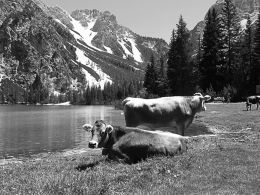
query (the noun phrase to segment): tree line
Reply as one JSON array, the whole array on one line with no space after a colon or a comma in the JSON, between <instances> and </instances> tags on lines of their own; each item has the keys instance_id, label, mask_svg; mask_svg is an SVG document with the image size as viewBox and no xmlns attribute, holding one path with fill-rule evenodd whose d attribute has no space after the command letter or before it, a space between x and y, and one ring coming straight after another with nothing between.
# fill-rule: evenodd
<instances>
[{"instance_id":1,"label":"tree line","mask_svg":"<svg viewBox=\"0 0 260 195\"><path fill-rule=\"evenodd\" d=\"M247 23L244 29L241 28L240 21L236 8L231 0L225 0L222 10L217 12L214 8L208 11L203 36L198 39L198 48L196 55L192 55L190 38L190 34L182 15L177 26L177 30L173 29L171 38L170 47L166 61L166 72L162 67L163 63L157 61L157 64L152 56L150 62L147 66L144 81L144 86L151 97L152 96L179 95L191 95L195 92L201 92L206 93L212 96L222 96L233 101L238 101L249 95L256 93L256 85L260 85L260 14L258 14L258 19L256 23L256 27L253 31L253 27L249 14L247 17Z\"/></svg>"},{"instance_id":2,"label":"tree line","mask_svg":"<svg viewBox=\"0 0 260 195\"><path fill-rule=\"evenodd\" d=\"M85 88L78 89L66 91L65 93L50 93L49 91L42 83L39 76L37 75L32 85L30 85L28 91L19 86L8 79L3 79L0 86L0 103L10 103L17 104L15 103L35 104L39 103L44 104L55 104L65 102L69 102L76 105L101 105L105 104L107 105L114 104L116 100L121 100L129 96L138 96L139 91L141 91L143 85L141 81L119 81L112 84L106 83L102 89L101 86L88 86Z\"/></svg>"},{"instance_id":3,"label":"tree line","mask_svg":"<svg viewBox=\"0 0 260 195\"><path fill-rule=\"evenodd\" d=\"M10 67L4 69L11 78L10 82L6 79L1 81L0 90L0 102L8 102L17 103L21 102L30 103L57 103L69 101L73 104L110 104L118 100L123 99L128 96L135 96L147 98L174 95L191 95L196 92L206 93L212 96L224 96L226 99L231 98L232 101L238 101L249 95L256 93L256 85L260 84L260 17L259 13L257 22L253 25L248 14L247 21L247 25L242 30L236 8L231 0L225 0L222 10L218 11L213 8L208 11L203 36L198 39L198 49L195 55L191 48L190 33L182 16L180 17L179 22L176 27L172 32L169 50L167 54L160 57L151 56L150 61L146 67L144 78L137 79L135 78L116 81L112 84L108 83L102 88L99 86L88 86L83 84L75 89L70 88L70 82L65 79L61 79L56 76L49 80L46 75L40 71L34 71L35 74L31 74L32 64L23 60L24 50L19 49L18 43L12 52L20 54L16 58L24 63L19 63L14 60L10 59ZM48 89L53 88L51 81L59 83L59 93L54 94ZM17 74L19 68L24 70L22 74ZM66 74L60 74L63 78ZM18 83L13 85L9 82ZM60 72L62 69L53 73ZM42 69L46 66L42 65Z\"/></svg>"}]
</instances>

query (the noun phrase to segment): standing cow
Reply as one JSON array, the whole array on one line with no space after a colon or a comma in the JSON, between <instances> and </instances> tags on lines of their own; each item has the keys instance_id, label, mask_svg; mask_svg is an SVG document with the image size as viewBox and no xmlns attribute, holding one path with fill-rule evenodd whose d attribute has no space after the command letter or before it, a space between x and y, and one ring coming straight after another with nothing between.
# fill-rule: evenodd
<instances>
[{"instance_id":1,"label":"standing cow","mask_svg":"<svg viewBox=\"0 0 260 195\"><path fill-rule=\"evenodd\" d=\"M89 148L103 148L102 153L104 155L108 155L108 158L113 160L122 161L129 163L135 163L148 157L154 155L170 155L172 156L183 152L187 150L187 138L179 135L168 132L156 131L149 131L136 128L115 126L107 125L103 120L97 120L93 126L88 124L83 125L83 129L92 133L91 140L89 143Z\"/></svg>"},{"instance_id":2,"label":"standing cow","mask_svg":"<svg viewBox=\"0 0 260 195\"><path fill-rule=\"evenodd\" d=\"M124 111L126 126L130 127L145 126L151 129L155 129L161 127L170 127L177 126L177 130L179 134L184 135L184 131L192 122L196 113L207 110L204 103L212 98L208 95L204 96L199 93L197 93L192 96L175 96L152 99L133 98L129 97L125 99L122 103L124 107Z\"/></svg>"},{"instance_id":3,"label":"standing cow","mask_svg":"<svg viewBox=\"0 0 260 195\"><path fill-rule=\"evenodd\" d=\"M247 97L246 104L247 111L250 110L251 110L251 108L252 104L256 104L257 107L255 108L258 109L260 101L260 96L258 96L254 95L256 96L251 96Z\"/></svg>"}]
</instances>

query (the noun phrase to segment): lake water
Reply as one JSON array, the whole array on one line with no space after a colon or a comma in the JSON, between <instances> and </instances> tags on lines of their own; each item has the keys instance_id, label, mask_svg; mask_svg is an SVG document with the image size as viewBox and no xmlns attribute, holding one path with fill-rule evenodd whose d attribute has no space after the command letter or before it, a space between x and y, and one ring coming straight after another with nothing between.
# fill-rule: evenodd
<instances>
[{"instance_id":1,"label":"lake water","mask_svg":"<svg viewBox=\"0 0 260 195\"><path fill-rule=\"evenodd\" d=\"M30 156L30 155L39 153L59 151L81 147L84 148L88 147L88 142L91 134L82 130L82 125L86 123L92 124L97 120L102 119L111 124L118 125L125 125L124 116L120 110L116 110L112 107L108 106L37 106L15 105L0 105L0 159L7 158Z\"/></svg>"}]
</instances>

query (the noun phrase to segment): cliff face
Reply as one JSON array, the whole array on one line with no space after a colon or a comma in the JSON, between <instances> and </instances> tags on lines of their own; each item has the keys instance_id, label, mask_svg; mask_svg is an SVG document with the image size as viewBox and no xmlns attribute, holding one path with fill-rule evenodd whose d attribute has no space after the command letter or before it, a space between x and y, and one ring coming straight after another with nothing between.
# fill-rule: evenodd
<instances>
[{"instance_id":1,"label":"cliff face","mask_svg":"<svg viewBox=\"0 0 260 195\"><path fill-rule=\"evenodd\" d=\"M56 12L52 11L53 16L59 21L65 25L70 29L80 33L84 39L86 43L94 48L125 59L132 59L138 63L147 62L150 58L151 54L154 54L156 56L167 52L168 46L164 40L160 39L143 37L131 31L129 28L119 25L117 21L116 16L107 11L103 12L96 10L78 10L74 11L69 15L58 8L54 8Z\"/></svg>"},{"instance_id":2,"label":"cliff face","mask_svg":"<svg viewBox=\"0 0 260 195\"><path fill-rule=\"evenodd\" d=\"M168 49L168 45L164 40L140 36L133 32L129 29L118 24L115 16L108 12L101 12L97 10L78 10L69 14L65 11L57 7L53 8L48 7L37 0L0 0L0 52L3 57L3 63L0 68L0 81L4 78L8 78L23 89L27 89L32 86L37 86L33 83L42 83L42 87L50 92L48 94L54 94L65 93L71 90L76 90L94 85L103 88L106 83L112 83L121 80L140 80L143 76L145 66L147 62L152 54L157 58L161 55L165 55Z\"/></svg>"},{"instance_id":3,"label":"cliff face","mask_svg":"<svg viewBox=\"0 0 260 195\"><path fill-rule=\"evenodd\" d=\"M61 93L66 91L70 86L72 80L76 79L79 85L84 85L85 79L79 66L74 64L70 59L76 59L75 50L69 43L75 43L74 37L65 29L60 27L59 25L36 4L32 1L20 1L18 0L11 3L8 1L1 1L1 9L6 11L1 13L2 22L0 29L1 35L0 40L0 46L2 49L4 60L4 67L1 67L1 71L7 78L11 78L24 89L31 85L35 81L36 75L41 75L41 79L45 86L49 88L51 93L58 91Z\"/></svg>"}]
</instances>

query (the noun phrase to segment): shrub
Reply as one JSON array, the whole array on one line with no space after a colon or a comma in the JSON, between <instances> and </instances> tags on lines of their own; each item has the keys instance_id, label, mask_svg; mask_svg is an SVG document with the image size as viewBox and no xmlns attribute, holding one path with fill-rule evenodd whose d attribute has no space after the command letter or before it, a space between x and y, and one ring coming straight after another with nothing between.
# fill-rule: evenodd
<instances>
[{"instance_id":1,"label":"shrub","mask_svg":"<svg viewBox=\"0 0 260 195\"><path fill-rule=\"evenodd\" d=\"M228 102L233 101L233 99L237 93L237 89L229 84L223 88L222 93L225 98L226 101Z\"/></svg>"},{"instance_id":2,"label":"shrub","mask_svg":"<svg viewBox=\"0 0 260 195\"><path fill-rule=\"evenodd\" d=\"M213 101L213 98L217 96L217 95L213 88L211 84L210 83L210 87L207 89L206 90L206 94L211 96L211 97Z\"/></svg>"}]
</instances>

